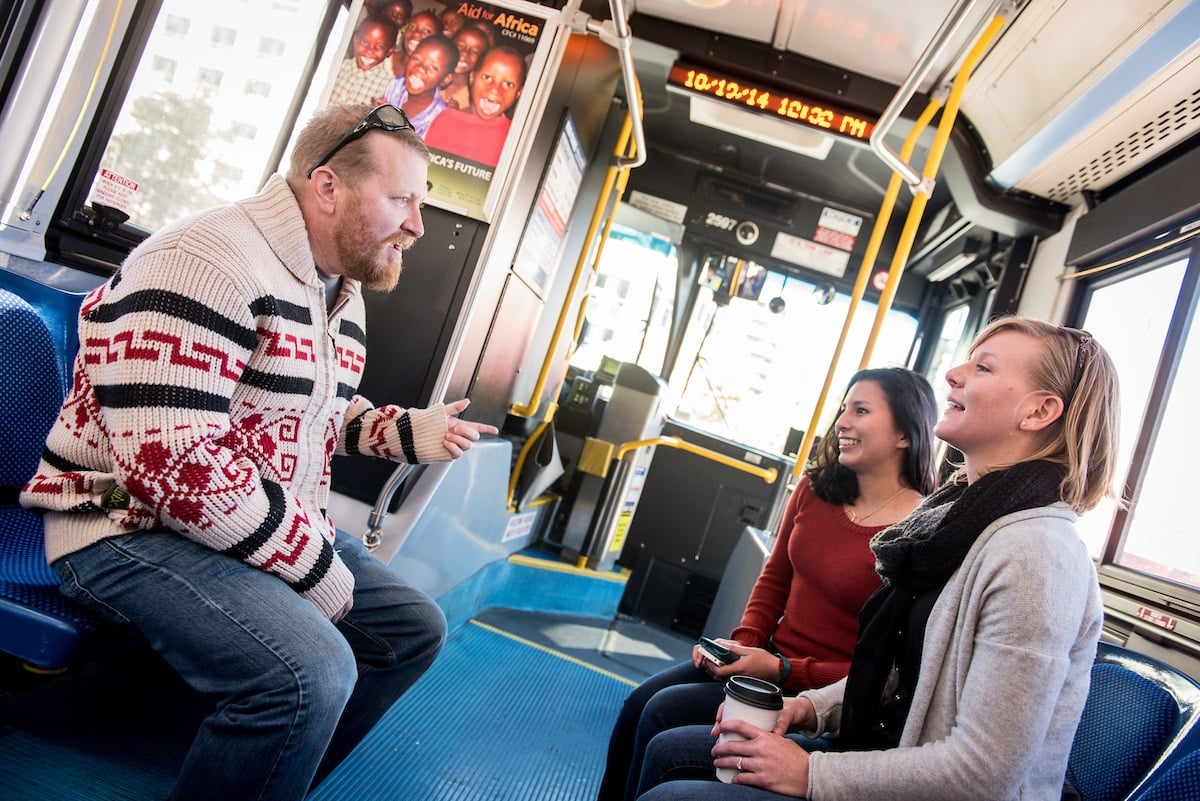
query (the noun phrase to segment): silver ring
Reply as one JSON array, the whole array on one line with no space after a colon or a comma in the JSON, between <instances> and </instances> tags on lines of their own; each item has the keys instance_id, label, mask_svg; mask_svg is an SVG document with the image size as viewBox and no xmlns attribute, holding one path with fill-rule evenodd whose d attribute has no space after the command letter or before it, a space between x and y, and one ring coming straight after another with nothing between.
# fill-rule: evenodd
<instances>
[{"instance_id":1,"label":"silver ring","mask_svg":"<svg viewBox=\"0 0 1200 801\"><path fill-rule=\"evenodd\" d=\"M744 757L739 757L739 758L736 764L736 768L739 772L743 770L742 763Z\"/></svg>"}]
</instances>

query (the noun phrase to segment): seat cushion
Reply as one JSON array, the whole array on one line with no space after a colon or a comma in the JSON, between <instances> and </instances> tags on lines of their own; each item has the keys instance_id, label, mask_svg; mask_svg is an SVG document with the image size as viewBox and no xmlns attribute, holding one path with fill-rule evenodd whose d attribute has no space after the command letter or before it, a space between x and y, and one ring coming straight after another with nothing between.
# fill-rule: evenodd
<instances>
[{"instance_id":1,"label":"seat cushion","mask_svg":"<svg viewBox=\"0 0 1200 801\"><path fill-rule=\"evenodd\" d=\"M1173 697L1159 685L1119 665L1099 662L1092 667L1090 690L1069 758L1067 781L1079 791L1084 801L1116 801L1124 797L1144 777L1166 746L1177 725L1179 709Z\"/></svg>"}]
</instances>

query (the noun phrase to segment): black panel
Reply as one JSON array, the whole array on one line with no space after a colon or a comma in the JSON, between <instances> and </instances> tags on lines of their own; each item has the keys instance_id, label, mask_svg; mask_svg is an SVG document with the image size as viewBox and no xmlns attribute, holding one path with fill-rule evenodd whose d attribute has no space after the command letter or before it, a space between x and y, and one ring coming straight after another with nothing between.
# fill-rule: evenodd
<instances>
[{"instance_id":1,"label":"black panel","mask_svg":"<svg viewBox=\"0 0 1200 801\"><path fill-rule=\"evenodd\" d=\"M951 132L950 145L941 164L939 180L946 184L961 215L982 227L1014 238L1029 235L1047 236L1061 230L1067 207L1052 201L1014 191L1001 192L988 180L992 167L987 152L971 123L964 115L959 115Z\"/></svg>"},{"instance_id":2,"label":"black panel","mask_svg":"<svg viewBox=\"0 0 1200 801\"><path fill-rule=\"evenodd\" d=\"M425 235L405 254L404 269L397 288L390 293L366 292L368 356L359 392L377 405L392 403L407 407L423 407L429 404L472 273L478 260L487 225L431 206L424 210ZM363 455L334 458L332 485L335 491L372 504L396 466L392 463Z\"/></svg>"},{"instance_id":3,"label":"black panel","mask_svg":"<svg viewBox=\"0 0 1200 801\"><path fill-rule=\"evenodd\" d=\"M1181 223L1200 217L1200 146L1196 146L1128 186L1084 215L1077 223L1066 255L1066 264L1073 265L1090 262L1114 253L1138 240L1169 230Z\"/></svg>"},{"instance_id":4,"label":"black panel","mask_svg":"<svg viewBox=\"0 0 1200 801\"><path fill-rule=\"evenodd\" d=\"M662 433L760 468L775 467L780 475L770 486L759 477L683 450L660 446L655 451L642 494L618 563L632 571L621 605L621 611L692 634L703 625L733 549L745 526L768 529L776 504L781 505L794 461L721 439L673 420L666 423Z\"/></svg>"}]
</instances>

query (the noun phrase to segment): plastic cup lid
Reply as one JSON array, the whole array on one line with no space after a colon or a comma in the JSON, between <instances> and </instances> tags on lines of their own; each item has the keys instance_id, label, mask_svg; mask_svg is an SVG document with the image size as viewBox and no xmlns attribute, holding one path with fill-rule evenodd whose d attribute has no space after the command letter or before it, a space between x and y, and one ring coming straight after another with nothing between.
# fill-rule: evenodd
<instances>
[{"instance_id":1,"label":"plastic cup lid","mask_svg":"<svg viewBox=\"0 0 1200 801\"><path fill-rule=\"evenodd\" d=\"M746 704L763 709L777 710L782 708L782 694L780 688L771 682L751 676L736 675L729 678L725 686L726 694Z\"/></svg>"}]
</instances>

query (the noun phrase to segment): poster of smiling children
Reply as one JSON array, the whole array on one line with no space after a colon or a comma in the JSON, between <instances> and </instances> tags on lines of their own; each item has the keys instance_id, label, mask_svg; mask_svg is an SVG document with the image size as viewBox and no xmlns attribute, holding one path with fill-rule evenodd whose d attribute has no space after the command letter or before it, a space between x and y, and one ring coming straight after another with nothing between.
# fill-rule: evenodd
<instances>
[{"instance_id":1,"label":"poster of smiling children","mask_svg":"<svg viewBox=\"0 0 1200 801\"><path fill-rule=\"evenodd\" d=\"M554 12L519 2L513 4L529 11L469 0L364 0L351 30L344 57L338 65L329 90L329 103L390 103L402 108L431 151L429 199L474 218L485 220L484 204L515 117L521 112L529 70L547 21L538 11Z\"/></svg>"}]
</instances>

